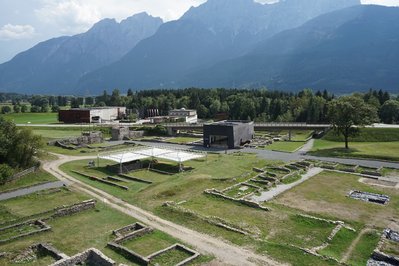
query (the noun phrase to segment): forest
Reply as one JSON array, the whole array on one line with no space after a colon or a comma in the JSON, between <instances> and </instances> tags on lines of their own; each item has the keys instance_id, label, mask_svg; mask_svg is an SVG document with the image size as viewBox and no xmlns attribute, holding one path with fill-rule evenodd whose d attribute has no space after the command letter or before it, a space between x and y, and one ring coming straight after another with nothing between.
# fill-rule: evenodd
<instances>
[{"instance_id":1,"label":"forest","mask_svg":"<svg viewBox=\"0 0 399 266\"><path fill-rule=\"evenodd\" d=\"M167 115L169 110L177 108L197 109L199 118L206 119L214 119L220 117L231 119L251 120L259 122L296 122L319 123L328 122L328 107L330 102L340 97L334 95L325 90L314 92L310 89L306 89L299 92L276 91L264 89L251 90L247 89L210 89L188 88L176 90L151 90L135 91L129 90L123 94L116 88L110 95L105 90L102 95L86 97L62 96L25 95L0 93L0 103L10 103L2 106L1 112L56 112L61 108L70 108L98 106L125 106L141 117L147 117L149 110L158 109L159 115ZM370 89L367 93L353 93L352 96L359 98L375 109L381 122L388 123L399 123L399 97L391 95L386 91Z\"/></svg>"}]
</instances>

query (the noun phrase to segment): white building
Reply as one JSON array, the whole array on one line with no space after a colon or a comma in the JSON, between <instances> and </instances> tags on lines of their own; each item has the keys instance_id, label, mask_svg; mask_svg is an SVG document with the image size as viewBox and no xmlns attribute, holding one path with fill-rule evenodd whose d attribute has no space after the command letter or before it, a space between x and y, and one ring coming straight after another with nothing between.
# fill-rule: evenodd
<instances>
[{"instance_id":1,"label":"white building","mask_svg":"<svg viewBox=\"0 0 399 266\"><path fill-rule=\"evenodd\" d=\"M179 120L184 120L183 122L189 123L194 124L192 123L197 123L198 121L197 111L183 108L179 109L176 109L169 111L169 115L171 118L175 118Z\"/></svg>"}]
</instances>

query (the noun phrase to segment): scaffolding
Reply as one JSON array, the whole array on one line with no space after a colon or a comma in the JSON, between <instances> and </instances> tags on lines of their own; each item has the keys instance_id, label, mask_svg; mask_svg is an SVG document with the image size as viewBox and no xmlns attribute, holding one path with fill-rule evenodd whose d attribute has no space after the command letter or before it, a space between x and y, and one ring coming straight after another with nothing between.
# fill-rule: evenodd
<instances>
[{"instance_id":1,"label":"scaffolding","mask_svg":"<svg viewBox=\"0 0 399 266\"><path fill-rule=\"evenodd\" d=\"M183 171L183 163L190 160L199 159L207 157L207 153L198 151L190 150L184 150L172 149L169 147L140 147L116 152L112 152L103 154L98 154L98 163L100 158L101 159L113 161L119 163L120 167L120 172L122 172L124 163L148 159L154 160L154 158L163 159L169 161L177 162L179 165L179 171ZM149 167L152 165L150 163Z\"/></svg>"}]
</instances>

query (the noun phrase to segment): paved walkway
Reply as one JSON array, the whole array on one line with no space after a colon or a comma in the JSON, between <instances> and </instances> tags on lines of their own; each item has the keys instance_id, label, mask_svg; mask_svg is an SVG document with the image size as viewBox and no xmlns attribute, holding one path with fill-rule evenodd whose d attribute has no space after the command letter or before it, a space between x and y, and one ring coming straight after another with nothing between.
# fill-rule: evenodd
<instances>
[{"instance_id":1,"label":"paved walkway","mask_svg":"<svg viewBox=\"0 0 399 266\"><path fill-rule=\"evenodd\" d=\"M19 189L14 191L3 193L0 194L0 201L9 199L34 193L40 191L55 188L63 187L63 186L68 184L70 182L64 181L58 181L54 182L51 182L30 187L26 188Z\"/></svg>"},{"instance_id":2,"label":"paved walkway","mask_svg":"<svg viewBox=\"0 0 399 266\"><path fill-rule=\"evenodd\" d=\"M294 187L304 182L314 176L322 172L324 170L321 168L315 167L317 168L311 168L306 174L302 175L301 179L293 183L289 184L284 184L278 185L274 188L268 191L262 192L260 196L253 196L251 199L259 203L271 200L272 199L282 193L293 188Z\"/></svg>"}]
</instances>

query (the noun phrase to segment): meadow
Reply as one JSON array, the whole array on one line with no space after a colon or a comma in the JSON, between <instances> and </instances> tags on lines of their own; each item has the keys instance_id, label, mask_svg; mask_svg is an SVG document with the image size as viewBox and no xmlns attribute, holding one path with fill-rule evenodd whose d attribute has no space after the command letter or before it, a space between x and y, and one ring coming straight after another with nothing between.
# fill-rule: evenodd
<instances>
[{"instance_id":1,"label":"meadow","mask_svg":"<svg viewBox=\"0 0 399 266\"><path fill-rule=\"evenodd\" d=\"M100 167L89 169L85 160L68 163L62 166L63 170L89 185L99 188L132 204L153 212L161 217L213 236L220 237L238 245L250 248L262 254L267 254L282 262L287 262L296 265L338 265L334 260L325 259L304 253L301 248L314 248L328 242L327 248L321 250L320 254L327 255L339 261L364 228L372 227L379 231L384 225L380 220L398 219L399 198L398 191L382 188L377 188L358 182L358 177L352 175L324 172L268 203L263 203L270 211L261 210L204 194L204 190L210 188L223 189L254 176L253 167L261 168L281 164L277 162L265 161L252 154L238 153L229 155L209 154L207 159L186 162L185 166L193 169L189 171L167 175L147 170L140 170L128 174L154 183L147 184L125 180L118 183L130 187L127 191L91 180L71 171L75 170L99 177L104 177L114 174L104 167L112 162L101 161ZM346 198L347 193L352 189L389 194L393 198L387 207ZM333 220L341 220L357 231L342 229L332 241L326 240L336 225L304 216L303 214ZM375 248L374 242L370 242L367 247L356 246L348 256L348 261L366 261L370 256L370 250ZM216 217L224 222L237 228L244 228L252 233L246 236L216 226L199 217ZM164 202L179 202L179 208L165 207ZM164 168L175 168L173 164L163 161L157 161ZM332 183L337 189L331 190Z\"/></svg>"}]
</instances>

